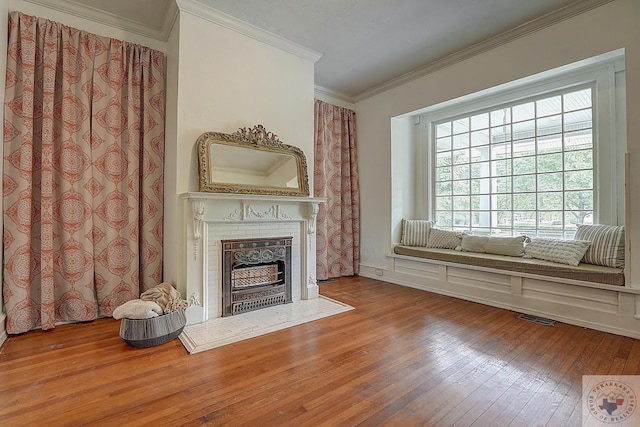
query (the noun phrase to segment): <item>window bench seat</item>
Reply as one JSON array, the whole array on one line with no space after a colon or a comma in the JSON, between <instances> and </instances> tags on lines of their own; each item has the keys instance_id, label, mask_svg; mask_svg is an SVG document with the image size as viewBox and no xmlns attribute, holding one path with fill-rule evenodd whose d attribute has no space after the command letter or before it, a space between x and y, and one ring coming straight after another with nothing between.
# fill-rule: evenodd
<instances>
[{"instance_id":1,"label":"window bench seat","mask_svg":"<svg viewBox=\"0 0 640 427\"><path fill-rule=\"evenodd\" d=\"M387 265L375 266L361 263L360 275L414 288L501 308L640 339L640 287L631 286L623 268L612 268L583 263L573 266L535 259L499 255L411 246L394 245L392 251L386 255Z\"/></svg>"},{"instance_id":2,"label":"window bench seat","mask_svg":"<svg viewBox=\"0 0 640 427\"><path fill-rule=\"evenodd\" d=\"M602 284L623 286L625 282L624 269L620 268L605 267L596 265L580 263L578 266L574 266L536 259L472 252L463 252L450 249L440 249L399 245L394 247L395 254L474 266L516 272L561 278Z\"/></svg>"}]
</instances>

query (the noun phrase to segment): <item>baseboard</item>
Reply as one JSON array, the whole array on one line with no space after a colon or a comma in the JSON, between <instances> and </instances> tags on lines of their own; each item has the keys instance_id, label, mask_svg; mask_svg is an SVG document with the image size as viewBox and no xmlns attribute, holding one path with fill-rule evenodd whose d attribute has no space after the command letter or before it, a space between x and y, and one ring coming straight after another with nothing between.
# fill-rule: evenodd
<instances>
[{"instance_id":1,"label":"baseboard","mask_svg":"<svg viewBox=\"0 0 640 427\"><path fill-rule=\"evenodd\" d=\"M636 326L637 320L630 316L624 316L624 323L628 323L629 327L622 327L611 324L590 321L584 318L571 317L562 313L567 311L560 309L552 311L546 311L527 306L527 300L521 305L496 300L500 296L487 291L487 298L447 289L449 283L422 278L417 278L385 269L382 276L376 274L377 268L361 265L360 276L380 280L394 284L448 296L468 301L508 310L542 317L573 325L629 337L640 340L640 332ZM622 315L613 315L619 319Z\"/></svg>"},{"instance_id":2,"label":"baseboard","mask_svg":"<svg viewBox=\"0 0 640 427\"><path fill-rule=\"evenodd\" d=\"M0 348L3 346L4 342L8 339L8 335L6 331L6 324L5 322L6 318L6 314L4 313L0 313Z\"/></svg>"}]
</instances>

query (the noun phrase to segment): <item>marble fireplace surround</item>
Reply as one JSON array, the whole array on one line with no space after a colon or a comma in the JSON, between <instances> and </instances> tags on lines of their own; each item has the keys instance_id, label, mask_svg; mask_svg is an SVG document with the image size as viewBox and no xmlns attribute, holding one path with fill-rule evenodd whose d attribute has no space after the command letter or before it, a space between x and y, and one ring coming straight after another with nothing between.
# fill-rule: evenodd
<instances>
[{"instance_id":1,"label":"marble fireplace surround","mask_svg":"<svg viewBox=\"0 0 640 427\"><path fill-rule=\"evenodd\" d=\"M187 324L196 324L222 315L221 239L293 236L292 267L292 293L293 301L318 298L315 262L316 217L320 205L325 200L320 198L289 196L255 195L190 192L179 195L181 208L180 249L181 260L177 287L191 304L187 311Z\"/></svg>"}]
</instances>

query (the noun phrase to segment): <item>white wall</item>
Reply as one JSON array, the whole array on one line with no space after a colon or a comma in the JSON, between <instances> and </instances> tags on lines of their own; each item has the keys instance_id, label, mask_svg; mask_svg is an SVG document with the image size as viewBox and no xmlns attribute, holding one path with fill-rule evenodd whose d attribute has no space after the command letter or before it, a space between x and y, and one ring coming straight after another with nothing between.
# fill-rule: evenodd
<instances>
[{"instance_id":1,"label":"white wall","mask_svg":"<svg viewBox=\"0 0 640 427\"><path fill-rule=\"evenodd\" d=\"M179 19L179 34L177 38L177 66L175 70L175 28L170 39L169 59L169 74L177 73L177 81L170 75L170 81L178 86L175 92L175 113L169 106L167 112L176 115L167 118L167 127L172 131L166 142L166 166L165 219L170 222L165 226L165 280L176 284L178 290L182 288L184 261L180 261L176 224L181 220L177 215L177 194L198 190L195 142L202 133L209 131L231 133L241 128L262 124L267 130L276 134L283 143L296 146L303 150L307 159L310 182L313 175L313 130L314 62L270 45L190 13L181 11ZM173 98L174 88L167 92Z\"/></svg>"},{"instance_id":2,"label":"white wall","mask_svg":"<svg viewBox=\"0 0 640 427\"><path fill-rule=\"evenodd\" d=\"M387 266L385 254L391 250L392 227L397 226L392 219L393 198L391 186L396 185L391 176L391 118L432 105L620 48L625 48L627 85L627 142L630 155L630 214L626 223L631 242L631 258L627 263L631 286L640 287L640 255L635 249L633 242L640 242L640 197L633 197L640 193L640 144L640 121L632 119L640 116L640 3L636 0L617 0L593 10L543 29L471 58L356 103L361 197L361 259L363 271Z\"/></svg>"}]
</instances>

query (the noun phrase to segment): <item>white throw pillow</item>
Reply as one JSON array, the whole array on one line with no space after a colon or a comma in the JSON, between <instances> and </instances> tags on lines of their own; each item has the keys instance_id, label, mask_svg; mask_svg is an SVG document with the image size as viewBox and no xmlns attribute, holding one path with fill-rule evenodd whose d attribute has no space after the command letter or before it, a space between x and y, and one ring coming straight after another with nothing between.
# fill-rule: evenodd
<instances>
[{"instance_id":1,"label":"white throw pillow","mask_svg":"<svg viewBox=\"0 0 640 427\"><path fill-rule=\"evenodd\" d=\"M594 225L577 225L577 230L574 238L577 240L583 240L590 241L591 245L584 256L583 262L593 264L610 267L623 268L625 265L625 233L624 226Z\"/></svg>"},{"instance_id":2,"label":"white throw pillow","mask_svg":"<svg viewBox=\"0 0 640 427\"><path fill-rule=\"evenodd\" d=\"M433 248L456 249L460 247L462 242L462 237L467 233L460 231L450 231L433 228L430 231L428 241L426 246L429 248Z\"/></svg>"},{"instance_id":3,"label":"white throw pillow","mask_svg":"<svg viewBox=\"0 0 640 427\"><path fill-rule=\"evenodd\" d=\"M124 318L133 319L144 319L156 317L163 314L163 310L158 304L153 301L145 301L138 299L133 299L119 306L114 311L112 316L116 319L120 319Z\"/></svg>"},{"instance_id":4,"label":"white throw pillow","mask_svg":"<svg viewBox=\"0 0 640 427\"><path fill-rule=\"evenodd\" d=\"M524 242L529 238L525 236L508 237L486 236L463 235L461 245L463 251L481 253L485 253L512 256L524 256Z\"/></svg>"},{"instance_id":5,"label":"white throw pillow","mask_svg":"<svg viewBox=\"0 0 640 427\"><path fill-rule=\"evenodd\" d=\"M545 238L532 238L529 244L525 244L525 257L535 258L575 266L579 265L580 262L591 243L590 241L576 240L546 239Z\"/></svg>"},{"instance_id":6,"label":"white throw pillow","mask_svg":"<svg viewBox=\"0 0 640 427\"><path fill-rule=\"evenodd\" d=\"M427 220L412 220L402 219L402 231L401 244L407 246L426 246L427 244L429 233L431 228L435 222Z\"/></svg>"}]
</instances>

